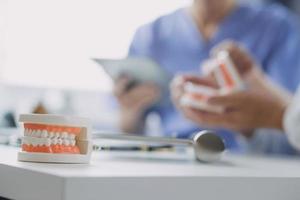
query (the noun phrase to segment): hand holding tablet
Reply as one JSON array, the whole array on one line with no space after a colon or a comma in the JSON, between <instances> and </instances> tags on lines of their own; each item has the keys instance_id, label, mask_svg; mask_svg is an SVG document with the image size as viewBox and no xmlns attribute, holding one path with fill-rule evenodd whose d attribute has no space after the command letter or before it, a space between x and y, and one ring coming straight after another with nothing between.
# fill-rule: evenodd
<instances>
[{"instance_id":1,"label":"hand holding tablet","mask_svg":"<svg viewBox=\"0 0 300 200\"><path fill-rule=\"evenodd\" d=\"M129 57L124 59L92 59L98 63L111 78L113 81L117 81L120 77L124 75L129 77L136 86L139 83L153 83L157 85L163 89L167 88L170 81L170 77L168 73L160 67L157 63L152 60L148 58L133 57Z\"/></svg>"},{"instance_id":2,"label":"hand holding tablet","mask_svg":"<svg viewBox=\"0 0 300 200\"><path fill-rule=\"evenodd\" d=\"M104 70L111 78L114 82L114 93L120 106L120 129L125 132L142 132L144 128L144 119L143 117L146 110L155 105L160 105L170 101L166 98L169 88L169 84L170 78L167 72L162 69L159 65L152 60L147 58L136 58L130 57L123 59L94 59Z\"/></svg>"}]
</instances>

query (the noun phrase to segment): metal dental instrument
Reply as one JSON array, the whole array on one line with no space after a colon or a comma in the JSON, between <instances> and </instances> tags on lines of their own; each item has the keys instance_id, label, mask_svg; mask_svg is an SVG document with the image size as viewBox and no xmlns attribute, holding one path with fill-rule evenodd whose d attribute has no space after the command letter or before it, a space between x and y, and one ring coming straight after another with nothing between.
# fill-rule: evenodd
<instances>
[{"instance_id":1,"label":"metal dental instrument","mask_svg":"<svg viewBox=\"0 0 300 200\"><path fill-rule=\"evenodd\" d=\"M151 143L158 143L176 145L190 146L193 147L196 159L202 162L214 162L220 160L222 155L225 150L225 145L222 139L213 132L205 130L198 133L191 139L182 139L163 137L154 137L140 136L124 134L116 134L100 133L96 133L93 135L93 139L105 139L116 140L135 141Z\"/></svg>"}]
</instances>

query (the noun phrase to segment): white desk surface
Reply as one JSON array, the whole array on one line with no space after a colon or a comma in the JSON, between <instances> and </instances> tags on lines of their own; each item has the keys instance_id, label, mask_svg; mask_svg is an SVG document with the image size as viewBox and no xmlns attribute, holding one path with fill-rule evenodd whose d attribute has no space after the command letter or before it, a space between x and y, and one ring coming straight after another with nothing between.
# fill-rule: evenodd
<instances>
[{"instance_id":1,"label":"white desk surface","mask_svg":"<svg viewBox=\"0 0 300 200\"><path fill-rule=\"evenodd\" d=\"M91 164L52 164L17 162L17 148L4 146L0 146L0 196L13 199L36 200L53 200L102 199L116 200L123 199L133 200L138 199L152 200L157 199L216 199L269 200L283 199L287 200L300 199L300 159L291 158L287 159L273 158L258 158L226 154L221 163L213 164L205 164L194 161L192 155L182 155L171 153L158 154L134 153L107 153L93 152Z\"/></svg>"}]
</instances>

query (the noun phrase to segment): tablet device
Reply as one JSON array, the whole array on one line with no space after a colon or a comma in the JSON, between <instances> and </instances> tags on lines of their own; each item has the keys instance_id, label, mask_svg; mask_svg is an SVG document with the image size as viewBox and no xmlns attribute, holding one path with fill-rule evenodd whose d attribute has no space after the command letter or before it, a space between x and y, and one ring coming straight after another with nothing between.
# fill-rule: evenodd
<instances>
[{"instance_id":1,"label":"tablet device","mask_svg":"<svg viewBox=\"0 0 300 200\"><path fill-rule=\"evenodd\" d=\"M162 88L168 88L169 83L171 79L168 73L164 70L155 62L151 59L147 58L133 57L129 57L124 59L103 59L93 58L93 60L99 64L104 70L114 81L118 79L121 75L128 75L131 79L137 83L149 82L154 83Z\"/></svg>"}]
</instances>

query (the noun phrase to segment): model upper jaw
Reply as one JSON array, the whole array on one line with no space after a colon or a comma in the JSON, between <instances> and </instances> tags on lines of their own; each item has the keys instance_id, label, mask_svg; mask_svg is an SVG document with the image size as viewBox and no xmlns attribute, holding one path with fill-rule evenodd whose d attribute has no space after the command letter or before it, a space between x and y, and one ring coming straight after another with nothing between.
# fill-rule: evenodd
<instances>
[{"instance_id":1,"label":"model upper jaw","mask_svg":"<svg viewBox=\"0 0 300 200\"><path fill-rule=\"evenodd\" d=\"M22 140L22 151L27 152L43 153L64 154L86 154L88 151L88 147L87 143L89 139L88 131L88 127L90 127L89 119L74 117L70 117L55 115L38 115L20 115L20 122L24 122L24 136Z\"/></svg>"}]
</instances>

